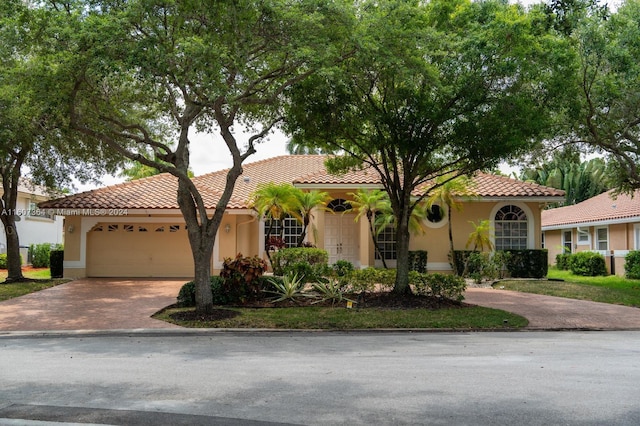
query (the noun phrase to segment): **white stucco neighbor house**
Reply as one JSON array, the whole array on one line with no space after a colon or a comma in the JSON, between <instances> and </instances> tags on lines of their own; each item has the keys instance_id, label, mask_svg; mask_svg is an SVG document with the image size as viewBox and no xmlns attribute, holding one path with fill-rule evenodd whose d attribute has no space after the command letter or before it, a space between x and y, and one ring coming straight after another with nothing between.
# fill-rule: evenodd
<instances>
[{"instance_id":1,"label":"white stucco neighbor house","mask_svg":"<svg viewBox=\"0 0 640 426\"><path fill-rule=\"evenodd\" d=\"M50 243L55 244L63 244L64 238L64 229L63 231L64 216L50 214L49 211L37 208L38 203L45 201L51 198L43 188L33 185L29 181L25 180L19 185L16 212L20 219L16 225L20 241L22 257L26 263L28 256L28 247L32 244ZM0 253L6 253L6 234L3 226L0 226ZM0 185L0 196L2 193L2 188Z\"/></svg>"}]
</instances>

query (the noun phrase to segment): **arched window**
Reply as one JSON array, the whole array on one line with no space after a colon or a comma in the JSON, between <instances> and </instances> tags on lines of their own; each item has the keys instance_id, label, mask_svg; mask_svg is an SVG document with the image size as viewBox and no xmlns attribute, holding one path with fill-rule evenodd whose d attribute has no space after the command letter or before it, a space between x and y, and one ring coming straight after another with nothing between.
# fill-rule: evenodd
<instances>
[{"instance_id":1,"label":"arched window","mask_svg":"<svg viewBox=\"0 0 640 426\"><path fill-rule=\"evenodd\" d=\"M352 205L350 203L343 199L335 199L328 203L327 208L331 210L336 213L339 213L347 211L352 209Z\"/></svg>"},{"instance_id":2,"label":"arched window","mask_svg":"<svg viewBox=\"0 0 640 426\"><path fill-rule=\"evenodd\" d=\"M513 205L508 205L503 207L496 213L494 225L495 229L495 250L524 249L528 249L528 219L526 213L520 207Z\"/></svg>"}]
</instances>

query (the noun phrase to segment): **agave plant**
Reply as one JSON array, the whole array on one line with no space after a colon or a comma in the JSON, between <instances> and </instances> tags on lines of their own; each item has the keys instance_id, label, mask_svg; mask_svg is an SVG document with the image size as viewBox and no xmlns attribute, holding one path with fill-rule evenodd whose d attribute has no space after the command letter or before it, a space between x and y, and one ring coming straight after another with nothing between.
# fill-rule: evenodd
<instances>
[{"instance_id":1,"label":"agave plant","mask_svg":"<svg viewBox=\"0 0 640 426\"><path fill-rule=\"evenodd\" d=\"M339 280L329 278L313 284L314 290L320 294L320 300L313 302L314 303L318 303L327 301L331 300L332 305L338 302L347 301L356 302L345 297L344 294L343 287Z\"/></svg>"},{"instance_id":2,"label":"agave plant","mask_svg":"<svg viewBox=\"0 0 640 426\"><path fill-rule=\"evenodd\" d=\"M296 273L292 275L286 275L279 279L268 279L269 283L273 286L273 290L263 290L267 293L275 294L274 297L270 299L273 303L288 300L296 301L297 298L308 297L312 297L314 296L304 292L304 283L301 277L300 279Z\"/></svg>"}]
</instances>

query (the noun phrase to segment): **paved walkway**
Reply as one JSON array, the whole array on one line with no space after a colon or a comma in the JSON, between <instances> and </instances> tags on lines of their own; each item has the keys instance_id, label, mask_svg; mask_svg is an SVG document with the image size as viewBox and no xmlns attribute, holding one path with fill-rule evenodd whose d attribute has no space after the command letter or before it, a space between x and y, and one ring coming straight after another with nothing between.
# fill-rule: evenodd
<instances>
[{"instance_id":1,"label":"paved walkway","mask_svg":"<svg viewBox=\"0 0 640 426\"><path fill-rule=\"evenodd\" d=\"M500 309L520 315L528 319L529 323L527 329L581 329L614 330L640 330L640 308L571 299L488 288L468 288L465 294L465 302L482 306Z\"/></svg>"},{"instance_id":2,"label":"paved walkway","mask_svg":"<svg viewBox=\"0 0 640 426\"><path fill-rule=\"evenodd\" d=\"M180 327L149 317L160 309L176 302L176 297L181 287L188 279L123 279L106 278L102 279L80 279L48 289L20 297L0 302L0 331L82 330L138 329L143 328L178 328Z\"/></svg>"},{"instance_id":3,"label":"paved walkway","mask_svg":"<svg viewBox=\"0 0 640 426\"><path fill-rule=\"evenodd\" d=\"M180 327L153 319L151 315L164 307L174 303L179 290L186 279L106 279L82 279L0 303L0 331L102 330L168 328ZM529 319L528 329L565 329L640 330L640 309L630 307L485 288L469 288L466 293L465 302L512 312Z\"/></svg>"}]
</instances>

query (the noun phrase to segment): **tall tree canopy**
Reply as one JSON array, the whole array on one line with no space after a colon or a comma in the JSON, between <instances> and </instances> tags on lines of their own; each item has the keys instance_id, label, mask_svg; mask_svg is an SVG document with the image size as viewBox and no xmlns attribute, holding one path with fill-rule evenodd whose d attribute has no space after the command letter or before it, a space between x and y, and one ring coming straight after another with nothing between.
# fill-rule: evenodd
<instances>
[{"instance_id":1,"label":"tall tree canopy","mask_svg":"<svg viewBox=\"0 0 640 426\"><path fill-rule=\"evenodd\" d=\"M520 6L500 1L436 0L428 2L383 0L359 2L358 51L354 57L340 65L315 75L293 90L288 129L294 139L348 154L331 160L329 166L333 171L370 166L378 173L397 220L397 276L394 291L400 293L409 291L408 278L409 219L415 206L434 189L445 182L436 178L446 175L450 179L482 169L492 168L501 161L522 153L549 128L550 106L563 85L558 80L565 68L562 41L549 35L545 28L545 15L539 8L528 13ZM413 198L416 189L423 195Z\"/></svg>"},{"instance_id":2,"label":"tall tree canopy","mask_svg":"<svg viewBox=\"0 0 640 426\"><path fill-rule=\"evenodd\" d=\"M2 209L0 217L7 239L8 281L23 280L19 248L20 244L16 225L17 217L25 213L16 209L19 183L28 180L32 183L51 189L60 189L71 184L71 178L75 177L85 182L110 171L114 171L118 162L114 155L88 143L69 130L66 100L73 86L68 74L56 66L56 57L44 47L40 35L49 30L52 23L39 19L38 10L28 8L22 0L6 0L0 6L0 107L0 180L2 184Z\"/></svg>"},{"instance_id":3,"label":"tall tree canopy","mask_svg":"<svg viewBox=\"0 0 640 426\"><path fill-rule=\"evenodd\" d=\"M551 8L551 14L557 22L564 22L560 27L570 42L576 56L574 72L566 74L566 89L570 96L563 115L559 116L561 125L555 142L579 144L606 154L611 169L609 175L615 187L622 191L631 191L640 187L640 61L640 0L625 0L615 12L610 12L592 0L576 0L564 8ZM574 16L569 22L564 16Z\"/></svg>"},{"instance_id":4,"label":"tall tree canopy","mask_svg":"<svg viewBox=\"0 0 640 426\"><path fill-rule=\"evenodd\" d=\"M209 287L210 265L216 235L236 180L242 173L242 163L256 151L256 147L282 119L284 92L327 63L336 63L351 51L347 37L353 16L346 1L241 0L232 2L203 2L160 0L88 0L75 2L76 8L51 0L56 9L67 13L67 20L75 19L74 28L66 33L73 47L66 67L76 76L75 90L71 102L72 126L86 138L107 145L129 159L174 175L178 180L177 200L186 223L195 265L196 309L202 313L213 308ZM227 176L226 186L218 201L214 213L208 212L201 195L188 175L190 135L196 130L219 133L233 162ZM237 140L238 127L246 127L253 135L246 140ZM221 153L221 147L211 143L211 149Z\"/></svg>"}]
</instances>

